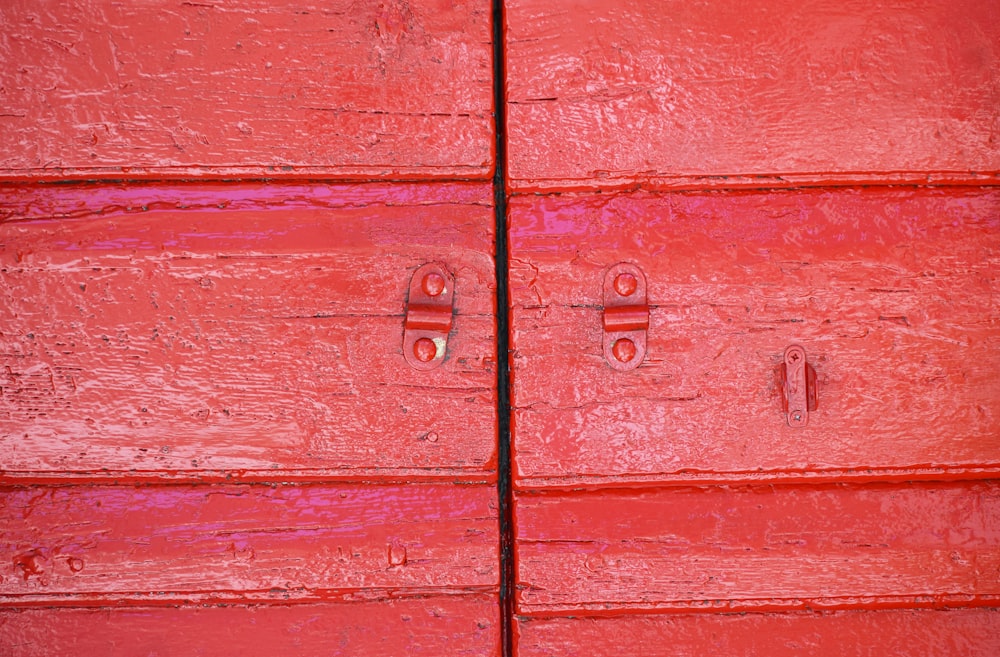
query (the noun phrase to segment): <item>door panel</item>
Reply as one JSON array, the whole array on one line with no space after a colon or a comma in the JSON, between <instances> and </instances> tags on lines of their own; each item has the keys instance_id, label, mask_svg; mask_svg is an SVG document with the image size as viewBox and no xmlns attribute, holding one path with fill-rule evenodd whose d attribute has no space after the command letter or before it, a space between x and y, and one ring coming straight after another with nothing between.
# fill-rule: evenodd
<instances>
[{"instance_id":1,"label":"door panel","mask_svg":"<svg viewBox=\"0 0 1000 657\"><path fill-rule=\"evenodd\" d=\"M997 304L1000 251L1000 195L996 191L954 188L939 190L826 190L722 194L618 194L515 197L511 202L511 270L515 479L521 488L656 482L995 477L1000 463L1000 308ZM647 356L638 368L624 373L611 368L602 351L602 287L606 270L622 260L639 266L647 279L650 319ZM817 406L803 429L788 426L777 376L785 348L801 344L817 374Z\"/></svg>"},{"instance_id":2,"label":"door panel","mask_svg":"<svg viewBox=\"0 0 1000 657\"><path fill-rule=\"evenodd\" d=\"M546 0L509 0L505 3L510 187L518 191L642 187L756 187L855 182L930 183L954 182L997 183L1000 157L997 63L1000 56L1000 4L975 0L925 0L900 4L862 0L784 0L767 2L659 0L569 3Z\"/></svg>"},{"instance_id":3,"label":"door panel","mask_svg":"<svg viewBox=\"0 0 1000 657\"><path fill-rule=\"evenodd\" d=\"M989 609L940 610L807 611L788 613L642 615L629 617L525 619L518 621L517 641L519 657L565 656L614 657L625 653L637 657L690 656L706 654L763 657L823 657L834 654L844 657L868 657L872 655L891 655L899 657L991 657L1000 651L1000 615Z\"/></svg>"},{"instance_id":4,"label":"door panel","mask_svg":"<svg viewBox=\"0 0 1000 657\"><path fill-rule=\"evenodd\" d=\"M3 270L0 351L0 451L7 480L85 478L324 479L362 476L488 480L494 478L496 428L493 224L488 184L291 186L245 184L220 186L9 189L2 193L7 220L0 224L0 266ZM415 371L403 358L403 322L413 270L427 262L441 262L455 278L455 316L443 364L432 371Z\"/></svg>"},{"instance_id":5,"label":"door panel","mask_svg":"<svg viewBox=\"0 0 1000 657\"><path fill-rule=\"evenodd\" d=\"M443 654L496 655L499 642L498 606L494 595L454 595L432 599L405 599L288 605L219 605L211 606L0 610L0 645L16 648L16 654L28 657L47 657L54 654L84 657L127 657L150 654L267 657L277 654L306 657L317 655L358 654L375 657L437 657Z\"/></svg>"},{"instance_id":6,"label":"door panel","mask_svg":"<svg viewBox=\"0 0 1000 657\"><path fill-rule=\"evenodd\" d=\"M997 271L1000 260L1000 149L995 61L1000 54L1000 6L967 0L900 3L843 1L570 3L512 0L505 2L510 281L512 444L516 579L515 652L520 655L686 654L992 654L1000 593L997 477L1000 472L1000 320ZM638 295L614 291L615 267L639 268ZM802 348L811 369L782 378L786 349ZM615 357L616 332L635 332L638 360L625 348ZM801 393L801 407L786 398Z\"/></svg>"},{"instance_id":7,"label":"door panel","mask_svg":"<svg viewBox=\"0 0 1000 657\"><path fill-rule=\"evenodd\" d=\"M15 655L247 654L498 655L500 648L495 231L492 176L495 145L490 2L337 0L333 2L13 0L0 9L0 260L0 653ZM444 285L423 283L425 297L452 298L452 308L421 296L420 267L440 266ZM413 331L432 332L433 358L421 365Z\"/></svg>"},{"instance_id":8,"label":"door panel","mask_svg":"<svg viewBox=\"0 0 1000 657\"><path fill-rule=\"evenodd\" d=\"M443 3L432 0L396 1L275 2L268 0L225 0L208 3L156 0L138 3L107 0L11 0L0 6L5 39L0 44L0 179L27 180L256 177L279 178L486 178L492 169L493 144L490 6L486 0Z\"/></svg>"}]
</instances>

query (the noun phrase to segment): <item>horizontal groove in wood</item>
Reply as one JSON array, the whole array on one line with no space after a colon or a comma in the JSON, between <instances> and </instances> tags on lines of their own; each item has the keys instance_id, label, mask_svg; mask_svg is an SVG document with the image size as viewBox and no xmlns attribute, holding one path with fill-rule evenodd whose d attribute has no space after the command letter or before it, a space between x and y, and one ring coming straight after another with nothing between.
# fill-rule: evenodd
<instances>
[{"instance_id":1,"label":"horizontal groove in wood","mask_svg":"<svg viewBox=\"0 0 1000 657\"><path fill-rule=\"evenodd\" d=\"M617 657L624 654L640 657L715 655L742 655L749 657L821 657L834 654L844 657L867 657L871 655L891 655L899 657L991 657L1000 651L1000 612L996 609L963 609L959 610L895 610L702 615L696 614L649 615L609 618L588 618L518 619L516 631L517 657L536 657L585 654L594 657Z\"/></svg>"},{"instance_id":2,"label":"horizontal groove in wood","mask_svg":"<svg viewBox=\"0 0 1000 657\"><path fill-rule=\"evenodd\" d=\"M511 196L526 196L592 192L706 192L759 191L780 191L823 188L828 189L875 186L879 187L894 186L937 188L944 187L1000 187L1000 172L954 171L924 171L877 173L868 172L796 174L792 173L745 175L734 171L723 175L636 176L625 173L619 176L600 175L598 179L530 179L518 181L510 189Z\"/></svg>"},{"instance_id":3,"label":"horizontal groove in wood","mask_svg":"<svg viewBox=\"0 0 1000 657\"><path fill-rule=\"evenodd\" d=\"M0 546L0 606L106 604L130 600L138 603L196 601L212 602L390 598L405 595L494 590L498 584L498 538L495 488L491 486L332 484L328 485L99 487L95 486L6 488L0 491L0 514L5 528Z\"/></svg>"},{"instance_id":4,"label":"horizontal groove in wood","mask_svg":"<svg viewBox=\"0 0 1000 657\"><path fill-rule=\"evenodd\" d=\"M444 654L498 655L499 611L495 594L410 599L291 605L184 606L123 608L0 609L0 652L22 657L64 655L83 657L129 657L142 654L272 657L276 654L303 657L324 654L362 654L374 657L406 657L414 654L435 657Z\"/></svg>"},{"instance_id":5,"label":"horizontal groove in wood","mask_svg":"<svg viewBox=\"0 0 1000 657\"><path fill-rule=\"evenodd\" d=\"M515 482L520 488L762 480L898 479L904 477L935 479L994 476L1000 463L1000 314L997 266L1000 261L1000 195L996 190L884 188L717 194L575 194L511 199L512 380ZM623 260L638 265L647 278L650 319L646 360L636 369L622 374L606 365L601 349L601 286L606 269ZM788 345L800 343L817 372L818 407L804 429L787 427L775 372Z\"/></svg>"},{"instance_id":6,"label":"horizontal groove in wood","mask_svg":"<svg viewBox=\"0 0 1000 657\"><path fill-rule=\"evenodd\" d=\"M494 139L489 1L483 0L446 5L422 0L407 2L276 3L265 0L220 0L210 3L157 0L138 4L100 0L57 2L3 3L0 14L7 38L0 45L0 88L5 90L0 122L0 180L40 180L146 178L441 178L487 178L492 170Z\"/></svg>"},{"instance_id":7,"label":"horizontal groove in wood","mask_svg":"<svg viewBox=\"0 0 1000 657\"><path fill-rule=\"evenodd\" d=\"M517 489L526 492L554 491L635 490L698 486L780 485L819 485L835 483L858 485L874 483L979 481L1000 478L1000 466L977 467L972 465L950 467L870 468L847 469L763 470L721 472L681 471L665 476L661 473L618 475L611 481L604 475L575 474L564 477L539 477L521 481Z\"/></svg>"},{"instance_id":8,"label":"horizontal groove in wood","mask_svg":"<svg viewBox=\"0 0 1000 657\"><path fill-rule=\"evenodd\" d=\"M838 485L728 488L719 487L529 494L517 495L515 508L518 574L518 611L523 614L634 613L652 610L770 611L795 609L962 606L997 606L1000 594L1000 486L997 481L856 486Z\"/></svg>"}]
</instances>

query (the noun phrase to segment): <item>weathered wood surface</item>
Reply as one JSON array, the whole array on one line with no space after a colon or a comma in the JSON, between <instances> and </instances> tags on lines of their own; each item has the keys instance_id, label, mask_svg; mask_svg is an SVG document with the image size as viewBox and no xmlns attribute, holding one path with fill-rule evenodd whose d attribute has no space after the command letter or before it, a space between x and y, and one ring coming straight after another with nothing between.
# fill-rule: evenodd
<instances>
[{"instance_id":1,"label":"weathered wood surface","mask_svg":"<svg viewBox=\"0 0 1000 657\"><path fill-rule=\"evenodd\" d=\"M18 481L89 477L233 479L432 478L491 480L495 475L496 420L493 225L491 190L488 184L295 186L245 185L5 188L0 198L0 477ZM456 316L444 363L433 371L419 373L406 364L402 354L403 317L411 275L422 263L441 262L454 274Z\"/></svg>"},{"instance_id":2,"label":"weathered wood surface","mask_svg":"<svg viewBox=\"0 0 1000 657\"><path fill-rule=\"evenodd\" d=\"M136 655L196 655L200 657L246 656L251 657L338 655L364 655L374 657L394 657L456 655L498 655L499 638L498 607L494 596L477 595L330 604L164 607L0 610L0 654L23 657L70 655L78 657L132 657Z\"/></svg>"},{"instance_id":3,"label":"weathered wood surface","mask_svg":"<svg viewBox=\"0 0 1000 657\"><path fill-rule=\"evenodd\" d=\"M1000 616L995 609L963 609L950 611L916 610L810 612L775 614L682 614L595 618L520 619L517 624L517 657L617 657L625 653L636 657L701 657L705 655L740 655L746 657L869 657L873 655L891 655L897 657L993 657L1000 653Z\"/></svg>"},{"instance_id":4,"label":"weathered wood surface","mask_svg":"<svg viewBox=\"0 0 1000 657\"><path fill-rule=\"evenodd\" d=\"M490 485L418 484L404 485L334 484L301 486L277 485L220 485L125 487L86 486L13 488L0 491L0 513L4 529L0 544L0 605L139 603L328 600L360 600L439 593L494 592L499 580L496 490Z\"/></svg>"},{"instance_id":5,"label":"weathered wood surface","mask_svg":"<svg viewBox=\"0 0 1000 657\"><path fill-rule=\"evenodd\" d=\"M563 3L546 0L511 0L505 3L510 186L517 190L629 187L760 187L853 182L1000 182L1000 117L998 63L1000 59L1000 3L977 0L925 0L903 3L870 2L866 0L785 0L774 2L651 0Z\"/></svg>"},{"instance_id":6,"label":"weathered wood surface","mask_svg":"<svg viewBox=\"0 0 1000 657\"><path fill-rule=\"evenodd\" d=\"M1000 486L995 481L854 486L840 485L736 488L720 487L523 494L516 500L518 611L523 614L619 613L630 610L779 611L793 609L968 606L996 606L1000 598Z\"/></svg>"},{"instance_id":7,"label":"weathered wood surface","mask_svg":"<svg viewBox=\"0 0 1000 657\"><path fill-rule=\"evenodd\" d=\"M520 488L656 482L702 482L995 477L1000 469L1000 205L997 190L943 189L845 189L778 192L516 196L510 202L510 217L515 481ZM603 359L600 303L605 270L621 260L638 265L646 274L651 312L646 362L632 372L616 372ZM775 374L786 346L801 344L818 375L818 406L804 429L787 427Z\"/></svg>"},{"instance_id":8,"label":"weathered wood surface","mask_svg":"<svg viewBox=\"0 0 1000 657\"><path fill-rule=\"evenodd\" d=\"M244 0L116 2L112 0L5 0L0 9L0 179L31 180L227 177L310 178L485 178L491 173L494 143L490 3L486 0L446 3L430 0L303 2Z\"/></svg>"}]
</instances>

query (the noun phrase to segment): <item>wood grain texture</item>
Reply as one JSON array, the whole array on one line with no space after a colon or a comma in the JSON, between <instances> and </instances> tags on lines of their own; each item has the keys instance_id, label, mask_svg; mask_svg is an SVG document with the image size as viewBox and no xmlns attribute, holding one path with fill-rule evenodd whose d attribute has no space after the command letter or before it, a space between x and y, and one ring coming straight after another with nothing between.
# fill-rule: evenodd
<instances>
[{"instance_id":1,"label":"wood grain texture","mask_svg":"<svg viewBox=\"0 0 1000 657\"><path fill-rule=\"evenodd\" d=\"M393 486L356 484L297 486L277 485L112 487L92 486L14 488L1 491L0 509L4 530L0 546L0 606L105 604L112 602L195 602L321 600L364 600L431 593L494 592L498 583L498 538L495 488L487 485L467 486L436 484Z\"/></svg>"},{"instance_id":2,"label":"wood grain texture","mask_svg":"<svg viewBox=\"0 0 1000 657\"><path fill-rule=\"evenodd\" d=\"M0 44L0 180L28 180L245 177L287 178L322 177L349 178L487 178L492 170L493 143L490 5L487 0L416 0L308 2L245 0L115 2L111 0L10 0L0 4L4 37Z\"/></svg>"},{"instance_id":3,"label":"wood grain texture","mask_svg":"<svg viewBox=\"0 0 1000 657\"><path fill-rule=\"evenodd\" d=\"M80 477L279 480L367 477L491 480L495 476L496 400L492 191L488 184L416 185L281 186L277 185L5 188L0 195L0 478L19 481ZM417 267L430 261L443 263L455 275L456 316L443 365L431 372L416 372L402 356L403 317L410 278Z\"/></svg>"},{"instance_id":4,"label":"wood grain texture","mask_svg":"<svg viewBox=\"0 0 1000 657\"><path fill-rule=\"evenodd\" d=\"M498 655L498 606L495 598L487 596L454 596L446 597L337 604L172 607L20 610L0 610L0 655L7 657L46 657L57 654L84 657L131 657L137 655L184 655L204 657L239 655L247 657L338 655L363 655L375 657L405 657L411 655L434 657L444 654L476 656Z\"/></svg>"},{"instance_id":5,"label":"wood grain texture","mask_svg":"<svg viewBox=\"0 0 1000 657\"><path fill-rule=\"evenodd\" d=\"M608 618L522 619L517 622L517 657L616 657L625 653L636 657L702 657L707 654L722 657L869 657L873 655L900 657L992 657L1000 652L1000 614L994 609L965 609L946 611L931 610L810 612L777 614L673 614Z\"/></svg>"},{"instance_id":6,"label":"wood grain texture","mask_svg":"<svg viewBox=\"0 0 1000 657\"><path fill-rule=\"evenodd\" d=\"M718 487L556 494L522 494L516 499L518 611L524 614L620 613L624 610L684 609L777 611L785 609L971 606L995 606L1000 597L1000 484L962 482L897 485L727 488Z\"/></svg>"},{"instance_id":7,"label":"wood grain texture","mask_svg":"<svg viewBox=\"0 0 1000 657\"><path fill-rule=\"evenodd\" d=\"M512 198L510 216L515 481L521 488L632 484L639 482L700 482L993 477L1000 471L1000 196L994 190L944 189L874 189L716 194L577 194ZM635 263L646 273L651 311L647 359L631 373L614 371L602 357L601 293L605 270L621 261ZM787 427L775 374L786 346L800 343L818 374L818 406L804 429Z\"/></svg>"},{"instance_id":8,"label":"wood grain texture","mask_svg":"<svg viewBox=\"0 0 1000 657\"><path fill-rule=\"evenodd\" d=\"M569 3L546 0L511 0L505 4L510 187L519 191L619 187L765 187L854 182L1000 182L1000 76L1000 4L976 0L925 0L903 3L833 0L692 3L685 0Z\"/></svg>"}]
</instances>

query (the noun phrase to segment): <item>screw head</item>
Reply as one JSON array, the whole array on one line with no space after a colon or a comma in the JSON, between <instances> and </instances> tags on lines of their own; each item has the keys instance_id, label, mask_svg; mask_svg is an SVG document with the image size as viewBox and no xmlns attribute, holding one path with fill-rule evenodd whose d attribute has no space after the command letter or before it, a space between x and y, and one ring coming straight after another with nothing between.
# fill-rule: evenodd
<instances>
[{"instance_id":1,"label":"screw head","mask_svg":"<svg viewBox=\"0 0 1000 657\"><path fill-rule=\"evenodd\" d=\"M444 277L437 273L432 272L425 275L422 281L422 290L429 296L434 297L438 296L444 291L445 283Z\"/></svg>"},{"instance_id":2,"label":"screw head","mask_svg":"<svg viewBox=\"0 0 1000 657\"><path fill-rule=\"evenodd\" d=\"M413 349L413 353L416 359L421 362L429 362L437 355L437 347L434 341L428 338L420 338L414 342Z\"/></svg>"},{"instance_id":3,"label":"screw head","mask_svg":"<svg viewBox=\"0 0 1000 657\"><path fill-rule=\"evenodd\" d=\"M627 297L633 294L637 288L638 282L635 276L629 273L621 273L616 276L613 285L616 292L622 296Z\"/></svg>"},{"instance_id":4,"label":"screw head","mask_svg":"<svg viewBox=\"0 0 1000 657\"><path fill-rule=\"evenodd\" d=\"M794 345L786 349L784 356L785 362L790 365L796 365L801 361L805 359L805 352L801 347Z\"/></svg>"},{"instance_id":5,"label":"screw head","mask_svg":"<svg viewBox=\"0 0 1000 657\"><path fill-rule=\"evenodd\" d=\"M628 363L636 356L637 350L633 341L627 338L622 338L617 340L612 347L612 353L615 358L622 363Z\"/></svg>"}]
</instances>

